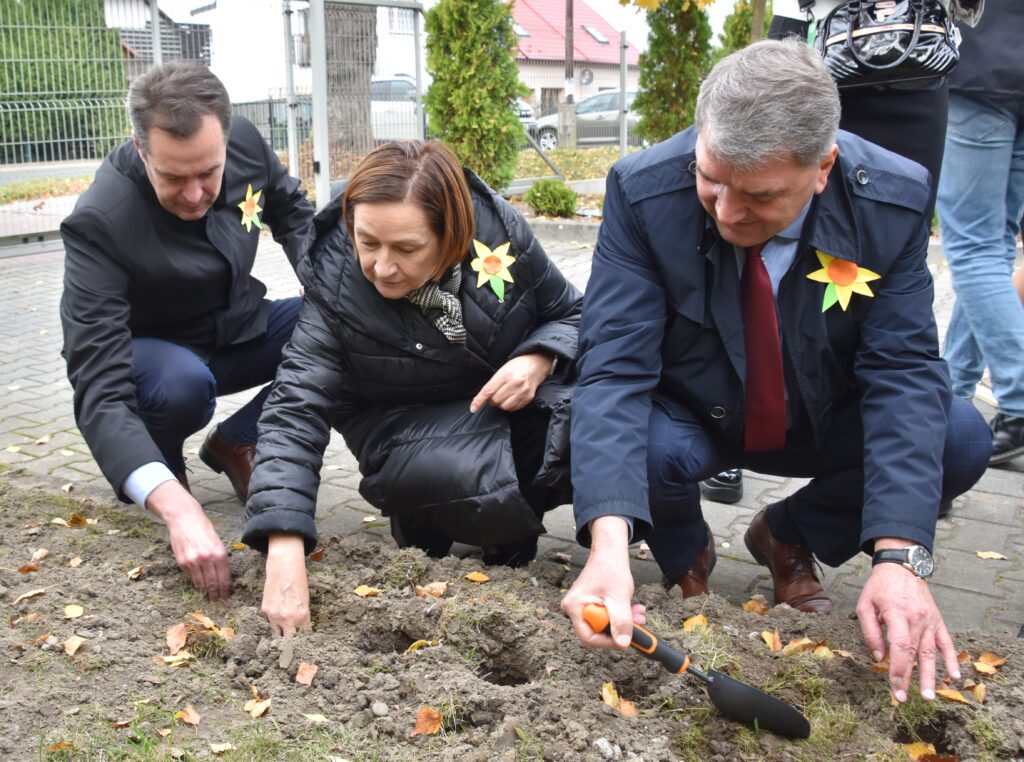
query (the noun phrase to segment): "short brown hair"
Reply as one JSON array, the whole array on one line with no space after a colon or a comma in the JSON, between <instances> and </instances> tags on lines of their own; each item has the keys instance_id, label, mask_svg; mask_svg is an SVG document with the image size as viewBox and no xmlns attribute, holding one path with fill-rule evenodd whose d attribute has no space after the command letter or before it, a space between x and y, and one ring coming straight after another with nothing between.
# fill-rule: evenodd
<instances>
[{"instance_id":1,"label":"short brown hair","mask_svg":"<svg viewBox=\"0 0 1024 762\"><path fill-rule=\"evenodd\" d=\"M190 138L200 129L202 117L209 115L216 117L222 128L226 140L230 128L231 112L230 98L222 82L201 62L193 60L178 60L155 66L134 80L129 89L127 104L134 133L143 151L147 151L149 133L153 126L180 139Z\"/></svg>"},{"instance_id":2,"label":"short brown hair","mask_svg":"<svg viewBox=\"0 0 1024 762\"><path fill-rule=\"evenodd\" d=\"M450 150L441 143L424 141L403 141L384 144L373 151L358 165L344 192L343 205L344 219L349 235L353 237L353 211L361 203L413 201L423 209L432 230L439 240L440 260L430 279L437 280L467 254L474 232L473 206L463 168Z\"/></svg>"}]
</instances>

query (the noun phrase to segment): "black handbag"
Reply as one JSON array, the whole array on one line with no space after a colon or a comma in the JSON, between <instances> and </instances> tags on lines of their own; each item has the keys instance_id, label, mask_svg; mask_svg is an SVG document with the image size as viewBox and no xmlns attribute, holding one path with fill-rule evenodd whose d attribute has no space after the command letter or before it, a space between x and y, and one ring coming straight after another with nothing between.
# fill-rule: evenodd
<instances>
[{"instance_id":1,"label":"black handbag","mask_svg":"<svg viewBox=\"0 0 1024 762\"><path fill-rule=\"evenodd\" d=\"M904 83L908 86L925 86L949 73L959 62L959 53L952 21L939 0L849 0L836 8L818 25L815 45L840 88L847 88Z\"/></svg>"}]
</instances>

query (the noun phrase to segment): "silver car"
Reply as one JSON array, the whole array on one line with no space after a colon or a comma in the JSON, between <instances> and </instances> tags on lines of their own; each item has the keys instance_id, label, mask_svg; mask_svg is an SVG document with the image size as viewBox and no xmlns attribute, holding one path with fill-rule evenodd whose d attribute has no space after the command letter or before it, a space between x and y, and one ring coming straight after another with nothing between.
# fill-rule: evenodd
<instances>
[{"instance_id":1,"label":"silver car","mask_svg":"<svg viewBox=\"0 0 1024 762\"><path fill-rule=\"evenodd\" d=\"M590 145L617 144L619 139L620 90L606 90L580 101L576 106L576 120L577 144L581 146ZM543 150L550 150L558 147L558 113L539 118L536 126L539 144ZM630 109L637 92L627 92L626 102L627 134L630 143L640 143L632 137L640 117Z\"/></svg>"}]
</instances>

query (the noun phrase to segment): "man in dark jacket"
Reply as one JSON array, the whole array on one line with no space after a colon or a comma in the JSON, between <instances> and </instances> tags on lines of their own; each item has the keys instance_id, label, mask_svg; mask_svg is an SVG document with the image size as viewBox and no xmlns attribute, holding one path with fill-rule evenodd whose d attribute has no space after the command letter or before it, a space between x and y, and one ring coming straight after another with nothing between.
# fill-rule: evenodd
<instances>
[{"instance_id":1,"label":"man in dark jacket","mask_svg":"<svg viewBox=\"0 0 1024 762\"><path fill-rule=\"evenodd\" d=\"M194 584L215 598L229 594L230 580L224 547L200 505L189 495L182 452L183 440L210 422L217 396L267 384L247 405L211 431L199 455L213 470L226 472L241 501L247 493L260 410L298 314L300 299L265 300L266 287L250 275L263 225L269 225L294 266L298 261L314 213L311 204L253 126L243 119L231 120L230 101L222 83L199 62L175 62L154 68L133 82L127 99L135 137L110 153L61 229L66 248L65 281L61 305L65 355L74 392L75 419L101 469L120 498L147 507L166 523L176 560Z\"/></svg>"},{"instance_id":2,"label":"man in dark jacket","mask_svg":"<svg viewBox=\"0 0 1024 762\"><path fill-rule=\"evenodd\" d=\"M991 464L999 464L1024 455L1024 312L1011 281L1024 202L1024 58L1017 47L1017 38L1024 27L1024 4L1016 0L988 0L984 14L975 29L962 28L961 62L950 76L950 114L943 167L938 190L938 206L944 252L948 260L957 297L943 351L951 374L953 394L970 400L987 365L998 410L992 422L994 437Z\"/></svg>"},{"instance_id":3,"label":"man in dark jacket","mask_svg":"<svg viewBox=\"0 0 1024 762\"><path fill-rule=\"evenodd\" d=\"M861 550L874 554L875 567L857 605L865 641L878 661L891 645L890 677L895 697L905 701L914 658L920 659L922 696L934 699L936 650L953 676L958 675L956 652L927 586L938 503L969 489L984 470L991 444L984 421L965 401L951 399L946 369L937 351L932 282L926 264L928 183L923 167L837 129L840 105L835 85L814 49L798 42L763 41L726 58L709 74L699 94L695 127L617 164L609 175L603 222L585 300L580 342L580 381L573 400L572 461L578 539L592 548L587 564L563 602L583 643L624 648L630 641L632 584L627 551L629 539L646 539L665 574L687 596L705 593L715 545L700 512L699 480L729 467L748 467L763 473L811 478L810 484L755 516L745 538L752 555L772 573L776 601L812 613L832 608L814 572L813 557L837 566ZM607 605L614 637L593 632L580 615L591 601ZM639 605L631 618L643 621Z\"/></svg>"}]
</instances>

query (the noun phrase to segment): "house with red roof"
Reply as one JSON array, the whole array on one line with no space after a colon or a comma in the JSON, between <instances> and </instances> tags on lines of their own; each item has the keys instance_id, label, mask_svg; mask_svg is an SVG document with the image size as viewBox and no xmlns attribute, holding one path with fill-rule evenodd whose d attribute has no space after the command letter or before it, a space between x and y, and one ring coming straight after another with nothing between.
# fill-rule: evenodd
<instances>
[{"instance_id":1,"label":"house with red roof","mask_svg":"<svg viewBox=\"0 0 1024 762\"><path fill-rule=\"evenodd\" d=\"M526 99L535 107L536 116L557 112L558 103L565 100L566 18L566 0L515 0L512 9L519 46L517 58L521 79L532 91ZM604 90L618 89L620 84L620 33L583 0L573 0L573 70L576 102ZM627 72L627 90L637 90L639 78L639 50L630 42L626 51Z\"/></svg>"}]
</instances>

